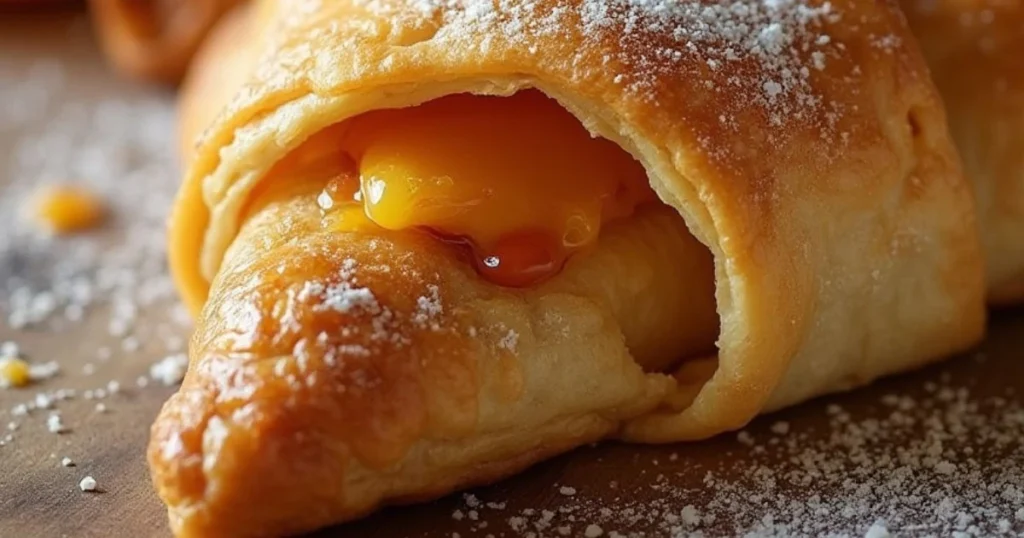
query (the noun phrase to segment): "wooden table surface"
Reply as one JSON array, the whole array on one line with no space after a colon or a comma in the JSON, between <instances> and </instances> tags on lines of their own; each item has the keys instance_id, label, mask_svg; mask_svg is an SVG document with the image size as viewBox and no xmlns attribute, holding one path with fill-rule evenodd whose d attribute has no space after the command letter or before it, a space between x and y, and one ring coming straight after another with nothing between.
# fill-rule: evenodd
<instances>
[{"instance_id":1,"label":"wooden table surface","mask_svg":"<svg viewBox=\"0 0 1024 538\"><path fill-rule=\"evenodd\" d=\"M18 96L16 84L48 79L32 66L58 66L60 87L29 121L16 122L19 104L6 103L7 124L0 127L0 235L0 294L0 342L14 339L33 362L58 361L62 370L56 377L24 389L0 390L0 436L13 436L0 449L0 537L115 536L169 536L163 510L151 488L144 459L149 424L173 387L136 385L154 362L174 351L189 331L169 296L159 254L159 204L165 204L174 190L170 92L117 80L104 69L82 14L32 15L0 14L0 98ZM899 535L1024 535L1024 311L1007 311L993 317L990 337L977 351L919 372L886 380L867 389L817 400L756 421L744 432L688 445L643 447L608 444L574 451L497 485L418 506L389 509L365 521L324 531L316 536L374 536L378 538L425 536L579 536L798 535L839 534L862 535L877 521ZM31 194L33 165L24 148L68 124L54 119L75 110L91 111L130 102L123 128L145 130L140 136L157 137L139 150L142 160L159 160L155 167L126 158L131 179L90 177L94 168L75 165L84 155L38 157L58 164L41 167L64 181L83 181L112 196L113 222L93 234L38 247L13 212ZM101 253L89 270L102 271L105 251L126 251L128 230L149 229L153 253L121 264L141 271L158 297L136 314L128 335L110 328L117 306L98 296L75 322L55 316L17 330L10 324L14 287L30 285L36 294L60 277L55 261L71 249L92 243ZM46 431L47 410L16 417L12 410L40 392L75 389L75 396L55 404L70 431L61 435ZM86 400L84 392L107 387L110 380L121 384L117 394ZM100 492L83 493L77 484L86 475L96 478ZM89 132L77 135L85 145L101 143ZM99 117L96 137L109 127ZM64 456L76 462L72 468L60 465ZM96 411L97 401L109 408L104 414ZM7 422L15 422L17 430L3 431Z\"/></svg>"}]
</instances>

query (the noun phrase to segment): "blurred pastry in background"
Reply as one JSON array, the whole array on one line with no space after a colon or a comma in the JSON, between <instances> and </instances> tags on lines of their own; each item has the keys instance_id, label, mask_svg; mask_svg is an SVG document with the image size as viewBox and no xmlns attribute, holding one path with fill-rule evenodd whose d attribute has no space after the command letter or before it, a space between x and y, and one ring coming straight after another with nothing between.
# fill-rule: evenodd
<instances>
[{"instance_id":1,"label":"blurred pastry in background","mask_svg":"<svg viewBox=\"0 0 1024 538\"><path fill-rule=\"evenodd\" d=\"M221 17L242 0L89 0L90 10L104 51L116 69L125 74L142 79L176 85L180 81L198 48L214 25Z\"/></svg>"},{"instance_id":2,"label":"blurred pastry in background","mask_svg":"<svg viewBox=\"0 0 1024 538\"><path fill-rule=\"evenodd\" d=\"M919 39L936 84L945 102L951 131L962 158L965 172L972 181L978 206L978 216L987 263L988 298L992 304L1008 304L1024 300L1024 54L1024 0L902 0L913 31Z\"/></svg>"}]
</instances>

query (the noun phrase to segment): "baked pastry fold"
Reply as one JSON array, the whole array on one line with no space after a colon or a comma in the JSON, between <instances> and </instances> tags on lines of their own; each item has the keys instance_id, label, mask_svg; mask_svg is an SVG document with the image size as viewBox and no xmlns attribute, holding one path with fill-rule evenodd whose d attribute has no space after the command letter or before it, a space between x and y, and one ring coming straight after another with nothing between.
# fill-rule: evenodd
<instances>
[{"instance_id":1,"label":"baked pastry fold","mask_svg":"<svg viewBox=\"0 0 1024 538\"><path fill-rule=\"evenodd\" d=\"M240 89L212 122L195 150L170 222L170 261L183 298L198 315L189 374L154 423L149 455L155 486L169 508L172 527L181 536L257 536L295 533L361 516L382 504L414 501L504 476L552 454L609 436L640 442L669 442L703 438L745 425L753 416L948 356L975 343L984 331L983 270L970 193L951 145L939 100L898 10L883 2L840 1L642 3L547 0L529 3L341 1L318 3L265 2L258 5ZM435 234L384 226L333 228L331 188L363 173L359 200L374 198L367 182L369 156L402 154L370 151L381 140L403 149L424 116L430 126L458 120L459 106L434 115L431 108L462 101L466 109L525 105L521 117L553 100L591 133L638 162L657 197L600 224L600 233L553 274L525 286L500 286ZM228 82L204 75L236 50L218 44L204 53L185 95L182 123L203 125ZM417 166L462 165L488 150L486 140L472 150ZM551 162L577 158L580 171L599 155L582 142ZM367 138L371 149L339 157L339 148ZM535 194L538 208L550 198L575 195L555 189ZM445 151L444 137L423 137L423 144Z\"/></svg>"},{"instance_id":2,"label":"baked pastry fold","mask_svg":"<svg viewBox=\"0 0 1024 538\"><path fill-rule=\"evenodd\" d=\"M989 301L995 304L1010 304L1024 300L1024 55L1024 2L1017 0L902 0L911 28L920 42L935 82L945 102L951 132L963 160L964 170L974 187L978 216L986 258Z\"/></svg>"}]
</instances>

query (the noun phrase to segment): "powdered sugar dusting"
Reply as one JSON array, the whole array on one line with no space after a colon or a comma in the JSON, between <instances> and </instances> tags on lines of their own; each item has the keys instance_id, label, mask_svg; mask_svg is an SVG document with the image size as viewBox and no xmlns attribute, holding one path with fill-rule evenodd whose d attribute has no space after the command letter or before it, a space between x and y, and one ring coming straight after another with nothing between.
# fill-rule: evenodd
<instances>
[{"instance_id":1,"label":"powdered sugar dusting","mask_svg":"<svg viewBox=\"0 0 1024 538\"><path fill-rule=\"evenodd\" d=\"M167 93L114 79L102 66L83 14L74 20L56 14L44 20L54 28L41 34L16 28L16 21L4 19L0 48L16 47L21 52L0 58L0 141L0 214L6 216L0 234L0 340L6 340L0 355L17 355L28 362L30 380L39 386L35 395L0 390L0 413L8 412L8 431L0 443L12 452L22 449L20 439L34 428L65 434L68 443L79 443L89 421L83 421L83 410L90 414L107 412L107 403L83 402L117 397L159 357L182 352L190 320L175 294L166 261L166 218L180 179L175 152L173 97ZM109 216L102 227L67 236L55 237L32 220L36 193L50 184L67 185L102 199ZM177 383L185 368L180 359L164 379ZM115 368L120 379L108 377ZM134 383L140 390L149 383Z\"/></svg>"},{"instance_id":2,"label":"powdered sugar dusting","mask_svg":"<svg viewBox=\"0 0 1024 538\"><path fill-rule=\"evenodd\" d=\"M581 12L587 33L621 29L623 40L648 39L650 35L671 36L670 40L651 47L633 47L641 57L632 59L631 64L650 67L629 75L635 79L629 82L639 91L651 85L659 70L695 58L713 71L723 70L737 73L729 79L728 88L708 88L713 91L741 92L752 100L746 104L759 103L770 111L772 125L782 125L789 118L801 118L821 105L821 99L810 85L812 70L823 70L828 56L838 54L824 28L824 22L838 22L840 16L828 1L819 5L803 0L765 0L749 2L717 1L618 0L614 1L590 0L582 3ZM742 63L751 60L759 64L755 79L744 79Z\"/></svg>"},{"instance_id":3,"label":"powdered sugar dusting","mask_svg":"<svg viewBox=\"0 0 1024 538\"><path fill-rule=\"evenodd\" d=\"M174 300L173 284L166 271L164 223L177 185L177 166L170 148L173 129L173 110L166 98L146 94L128 99L112 98L93 102L76 94L72 83L66 79L65 66L53 59L39 59L23 72L0 62L0 133L12 136L14 144L0 151L0 161L6 165L0 173L8 177L0 201L0 213L7 216L0 239L0 312L5 324L15 329L37 326L60 326L78 322L92 307L109 303L113 336L126 337L139 308ZM29 201L41 185L68 182L104 197L116 218L130 219L132 224L114 232L102 248L94 235L54 238L25 218Z\"/></svg>"},{"instance_id":4,"label":"powdered sugar dusting","mask_svg":"<svg viewBox=\"0 0 1024 538\"><path fill-rule=\"evenodd\" d=\"M366 9L414 28L428 21L441 21L439 34L487 52L496 39L511 43L532 54L540 54L537 38L558 36L568 28L580 28L583 38L573 63L583 66L591 62L583 58L603 54L603 74L636 96L657 106L654 89L664 75L684 75L695 80L704 80L704 90L729 104L719 117L724 128L739 129L738 117L754 105L765 111L770 125L781 128L768 136L779 136L784 126L794 122L813 122L824 137L832 138L837 104L827 102L816 90L812 80L816 73L825 70L831 60L848 52L829 35L828 26L842 20L843 15L831 2L811 0L587 0L559 3L511 0L418 0L406 3L377 0L362 0ZM880 45L888 45L892 35L877 38Z\"/></svg>"},{"instance_id":5,"label":"powdered sugar dusting","mask_svg":"<svg viewBox=\"0 0 1024 538\"><path fill-rule=\"evenodd\" d=\"M365 309L372 312L379 312L380 308L373 293L368 288L354 287L346 280L334 285L327 285L314 281L304 282L304 286L298 295L298 300L306 301L312 298L317 298L319 302L313 310L331 310L341 313L349 313L359 309Z\"/></svg>"},{"instance_id":6,"label":"powdered sugar dusting","mask_svg":"<svg viewBox=\"0 0 1024 538\"><path fill-rule=\"evenodd\" d=\"M505 350L515 353L518 349L519 335L515 330L510 329L498 340L498 347Z\"/></svg>"},{"instance_id":7,"label":"powdered sugar dusting","mask_svg":"<svg viewBox=\"0 0 1024 538\"><path fill-rule=\"evenodd\" d=\"M345 363L346 358L368 358L379 352L404 348L412 343L412 331L426 331L439 332L451 329L442 319L446 309L443 302L440 287L433 283L425 284L422 292L409 307L381 301L371 288L361 283L361 272L386 273L391 271L389 266L377 264L362 266L353 258L342 260L340 268L335 274L321 280L307 280L286 292L287 305L280 312L280 323L287 332L298 337L292 351L296 370L292 371L287 361L279 361L274 374L291 382L313 384L309 367L314 356L321 357L326 364L333 367ZM306 326L312 320L301 318L309 312L353 316L353 319L332 319L330 328L320 328L314 337L305 336ZM297 373L307 377L301 381Z\"/></svg>"},{"instance_id":8,"label":"powdered sugar dusting","mask_svg":"<svg viewBox=\"0 0 1024 538\"><path fill-rule=\"evenodd\" d=\"M820 536L860 536L880 538L891 536L1018 536L1024 533L1024 408L1015 395L975 398L968 389L944 379L943 383L926 382L917 396L890 394L879 399L876 412L855 414L838 405L819 406L816 412L825 429L821 431L795 427L792 422L768 421L741 436L750 442L733 455L696 470L684 457L669 457L669 465L642 466L659 474L637 480L623 475L621 483L588 482L588 487L556 484L543 506L481 513L480 520L503 521L501 529L470 527L480 533L512 530L511 536L540 538L596 534L613 537L668 536L738 536L761 537ZM474 497L477 511L489 505Z\"/></svg>"},{"instance_id":9,"label":"powdered sugar dusting","mask_svg":"<svg viewBox=\"0 0 1024 538\"><path fill-rule=\"evenodd\" d=\"M420 327L430 327L435 330L439 329L436 319L445 311L441 302L438 285L428 284L426 293L417 299L417 310L413 317L413 322Z\"/></svg>"}]
</instances>

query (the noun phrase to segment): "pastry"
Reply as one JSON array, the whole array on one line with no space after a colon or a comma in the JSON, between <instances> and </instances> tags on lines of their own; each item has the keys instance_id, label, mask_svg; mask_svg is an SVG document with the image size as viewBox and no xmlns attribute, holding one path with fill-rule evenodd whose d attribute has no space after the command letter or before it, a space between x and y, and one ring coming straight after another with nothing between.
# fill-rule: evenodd
<instances>
[{"instance_id":1,"label":"pastry","mask_svg":"<svg viewBox=\"0 0 1024 538\"><path fill-rule=\"evenodd\" d=\"M946 357L978 342L984 327L983 265L970 194L946 130L942 106L896 6L856 0L762 2L545 0L526 3L340 0L335 2L260 2L248 21L236 20L210 43L187 82L182 121L188 136L210 121L194 151L170 221L170 258L177 285L197 317L187 377L154 422L148 455L155 485L178 536L274 536L298 533L362 516L385 504L414 502L509 475L546 457L606 437L652 443L698 439L743 426L756 415ZM238 81L207 74L229 57ZM248 35L241 56L231 35Z\"/></svg>"},{"instance_id":2,"label":"pastry","mask_svg":"<svg viewBox=\"0 0 1024 538\"><path fill-rule=\"evenodd\" d=\"M1024 2L1016 0L902 0L912 28L920 42L938 88L946 104L951 133L961 154L965 173L973 182L978 208L978 216L987 262L988 295L993 304L1007 304L1024 300L1024 55Z\"/></svg>"},{"instance_id":3,"label":"pastry","mask_svg":"<svg viewBox=\"0 0 1024 538\"><path fill-rule=\"evenodd\" d=\"M116 68L123 73L144 79L167 83L177 83L185 72L190 61L208 33L219 19L243 0L90 0L90 8L100 41L107 56Z\"/></svg>"}]
</instances>

